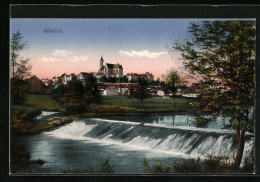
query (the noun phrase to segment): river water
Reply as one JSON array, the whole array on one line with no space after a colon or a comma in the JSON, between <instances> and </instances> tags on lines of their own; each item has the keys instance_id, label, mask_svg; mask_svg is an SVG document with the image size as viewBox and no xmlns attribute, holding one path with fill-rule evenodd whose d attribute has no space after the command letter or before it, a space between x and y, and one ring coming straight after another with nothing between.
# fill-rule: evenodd
<instances>
[{"instance_id":1,"label":"river water","mask_svg":"<svg viewBox=\"0 0 260 182\"><path fill-rule=\"evenodd\" d=\"M235 155L237 143L235 139L234 131L221 130L222 126L228 122L219 117L217 122L204 129L198 129L191 126L190 121L194 117L185 115L157 114L152 115L116 115L104 116L100 118L84 118L76 119L71 123L53 130L36 135L30 136L25 138L28 144L31 155L31 159L37 160L39 158L47 162L43 166L35 165L31 167L31 173L39 174L58 174L68 169L83 169L90 165L96 170L104 157L110 157L112 163L115 167L115 172L119 174L140 174L144 173L143 166L143 158L146 158L151 164L160 161L172 167L175 161L179 160L202 157L201 153L213 155L226 154ZM247 133L246 138L245 153L253 150L254 142L254 135Z\"/></svg>"}]
</instances>

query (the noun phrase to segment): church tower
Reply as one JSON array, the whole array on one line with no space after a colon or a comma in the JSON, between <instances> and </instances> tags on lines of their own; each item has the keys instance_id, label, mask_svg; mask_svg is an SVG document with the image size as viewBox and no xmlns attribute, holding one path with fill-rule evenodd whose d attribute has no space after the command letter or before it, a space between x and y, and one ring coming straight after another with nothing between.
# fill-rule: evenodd
<instances>
[{"instance_id":1,"label":"church tower","mask_svg":"<svg viewBox=\"0 0 260 182\"><path fill-rule=\"evenodd\" d=\"M100 70L102 70L104 61L103 56L101 56L100 63Z\"/></svg>"}]
</instances>

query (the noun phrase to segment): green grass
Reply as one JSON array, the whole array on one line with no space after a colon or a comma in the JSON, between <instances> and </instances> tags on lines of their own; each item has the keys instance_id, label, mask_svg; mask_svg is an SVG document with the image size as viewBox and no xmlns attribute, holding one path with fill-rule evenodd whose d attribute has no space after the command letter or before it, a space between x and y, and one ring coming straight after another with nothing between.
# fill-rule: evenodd
<instances>
[{"instance_id":1,"label":"green grass","mask_svg":"<svg viewBox=\"0 0 260 182\"><path fill-rule=\"evenodd\" d=\"M122 96L104 96L102 99L101 103L96 105L97 106L113 105L115 106L132 109L141 111L152 112L157 112L182 111L189 111L191 108L189 102L190 101L185 98L164 99L160 98L156 98L154 97L145 99L143 103L143 107L142 109L140 100L134 99L130 99L126 97ZM175 107L174 104L174 100L175 102Z\"/></svg>"},{"instance_id":2,"label":"green grass","mask_svg":"<svg viewBox=\"0 0 260 182\"><path fill-rule=\"evenodd\" d=\"M36 95L28 94L24 103L24 105L31 106L33 106L37 108L38 109L45 111L61 111L62 109L62 107L56 101L52 100L50 95Z\"/></svg>"},{"instance_id":3,"label":"green grass","mask_svg":"<svg viewBox=\"0 0 260 182\"><path fill-rule=\"evenodd\" d=\"M140 100L135 99L131 99L127 97L123 96L103 96L102 99L101 103L93 105L94 106L114 106L121 107L126 109L139 111L144 112L176 112L174 111L181 112L190 111L191 107L188 99L184 98L165 99L152 97L153 98L148 98L144 100L143 108L142 109ZM52 100L50 95L27 95L27 98L24 104L28 106L33 106L41 110L52 111L61 111L62 107L56 101ZM175 107L174 104L174 100L175 102Z\"/></svg>"}]
</instances>

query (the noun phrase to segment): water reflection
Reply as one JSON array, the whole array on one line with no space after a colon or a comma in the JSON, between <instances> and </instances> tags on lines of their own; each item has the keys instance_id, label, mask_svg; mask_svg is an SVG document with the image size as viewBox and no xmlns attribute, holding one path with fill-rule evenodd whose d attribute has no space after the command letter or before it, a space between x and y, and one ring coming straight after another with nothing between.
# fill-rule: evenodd
<instances>
[{"instance_id":1,"label":"water reflection","mask_svg":"<svg viewBox=\"0 0 260 182\"><path fill-rule=\"evenodd\" d=\"M135 122L147 123L159 125L175 126L188 127L194 127L194 125L192 124L196 117L191 115L183 114L159 114L161 115L155 114L134 114L136 115L130 114L126 114L128 115L103 115L101 118L112 120L126 121ZM228 118L218 117L216 121L211 123L207 126L207 128L218 129L222 129L226 123L227 125L228 123Z\"/></svg>"}]
</instances>

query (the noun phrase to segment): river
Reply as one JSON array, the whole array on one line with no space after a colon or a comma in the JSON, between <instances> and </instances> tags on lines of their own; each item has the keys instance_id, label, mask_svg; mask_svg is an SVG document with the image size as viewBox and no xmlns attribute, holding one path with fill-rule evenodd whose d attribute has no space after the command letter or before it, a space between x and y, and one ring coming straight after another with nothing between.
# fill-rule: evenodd
<instances>
[{"instance_id":1,"label":"river","mask_svg":"<svg viewBox=\"0 0 260 182\"><path fill-rule=\"evenodd\" d=\"M72 123L47 132L31 136L25 138L28 144L31 155L31 159L37 160L39 158L47 162L43 166L33 165L31 168L31 173L38 174L58 174L68 169L85 168L89 165L96 169L103 158L107 156L111 158L111 164L115 165L115 171L119 174L140 174L144 173L142 164L145 157L151 164L160 161L172 167L175 161L179 160L202 157L201 153L213 155L226 154L235 155L237 143L235 137L235 132L227 130L222 130L223 124L228 122L219 117L217 122L208 126L208 128L199 129L191 126L190 121L194 117L180 114L175 115L169 114L152 114L150 115L111 115L98 118L85 118L75 119ZM254 134L246 134L245 153L252 150L254 145Z\"/></svg>"}]
</instances>

